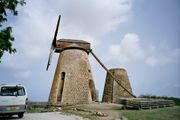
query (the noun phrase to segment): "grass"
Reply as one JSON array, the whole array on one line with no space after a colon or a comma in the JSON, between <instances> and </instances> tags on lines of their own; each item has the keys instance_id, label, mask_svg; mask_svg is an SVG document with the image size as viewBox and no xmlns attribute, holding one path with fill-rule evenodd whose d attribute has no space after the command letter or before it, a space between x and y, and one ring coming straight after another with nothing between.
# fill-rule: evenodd
<instances>
[{"instance_id":1,"label":"grass","mask_svg":"<svg viewBox=\"0 0 180 120\"><path fill-rule=\"evenodd\" d=\"M28 107L27 112L30 113L38 113L43 111L45 109L42 107L30 107L32 106Z\"/></svg>"},{"instance_id":2,"label":"grass","mask_svg":"<svg viewBox=\"0 0 180 120\"><path fill-rule=\"evenodd\" d=\"M59 110L58 109L53 107L47 108L46 108L42 106L28 106L27 112L30 113L34 113L47 112L58 112Z\"/></svg>"},{"instance_id":3,"label":"grass","mask_svg":"<svg viewBox=\"0 0 180 120\"><path fill-rule=\"evenodd\" d=\"M180 108L179 106L175 106L177 107L165 108L154 109L148 110L150 109L146 110L122 110L120 111L121 115L125 116L125 117L129 119L127 120L180 120Z\"/></svg>"}]
</instances>

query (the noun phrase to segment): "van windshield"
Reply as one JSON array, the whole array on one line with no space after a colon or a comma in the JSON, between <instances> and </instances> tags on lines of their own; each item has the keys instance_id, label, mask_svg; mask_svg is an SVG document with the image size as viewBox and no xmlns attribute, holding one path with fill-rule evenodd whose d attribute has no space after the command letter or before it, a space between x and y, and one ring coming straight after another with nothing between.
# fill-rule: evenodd
<instances>
[{"instance_id":1,"label":"van windshield","mask_svg":"<svg viewBox=\"0 0 180 120\"><path fill-rule=\"evenodd\" d=\"M24 87L16 86L11 87L13 86L6 86L1 88L1 91L0 95L3 96L24 96L25 94L25 92Z\"/></svg>"}]
</instances>

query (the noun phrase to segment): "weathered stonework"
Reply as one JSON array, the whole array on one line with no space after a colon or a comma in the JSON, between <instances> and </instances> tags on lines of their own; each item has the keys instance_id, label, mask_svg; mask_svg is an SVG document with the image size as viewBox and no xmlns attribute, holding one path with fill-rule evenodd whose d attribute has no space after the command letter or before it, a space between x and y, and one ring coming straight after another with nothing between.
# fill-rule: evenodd
<instances>
[{"instance_id":1,"label":"weathered stonework","mask_svg":"<svg viewBox=\"0 0 180 120\"><path fill-rule=\"evenodd\" d=\"M69 48L62 51L60 53L55 73L49 97L48 105L69 105L76 104L91 103L91 102L96 100L96 92L94 82L92 76L91 69L88 58L88 53L81 49L75 48L73 46L73 49Z\"/></svg>"},{"instance_id":2,"label":"weathered stonework","mask_svg":"<svg viewBox=\"0 0 180 120\"><path fill-rule=\"evenodd\" d=\"M128 98L132 97L131 95L120 86L117 83L109 74L107 74L106 79L104 90L102 102L118 103L118 98ZM118 78L120 84L124 86L128 91L132 93L132 91L128 77L127 73L125 69L120 68L118 69L111 69L109 70L114 76Z\"/></svg>"}]
</instances>

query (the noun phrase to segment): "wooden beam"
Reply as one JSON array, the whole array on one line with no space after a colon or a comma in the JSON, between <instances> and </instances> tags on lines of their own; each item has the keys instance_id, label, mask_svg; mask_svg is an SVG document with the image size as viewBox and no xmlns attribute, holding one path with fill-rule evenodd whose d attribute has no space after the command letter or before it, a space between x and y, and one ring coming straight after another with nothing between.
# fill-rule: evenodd
<instances>
[{"instance_id":1,"label":"wooden beam","mask_svg":"<svg viewBox=\"0 0 180 120\"><path fill-rule=\"evenodd\" d=\"M116 82L119 86L120 86L128 93L133 97L136 98L136 96L134 95L128 90L120 83L119 82L120 80L111 73L107 68L97 57L92 51L91 49L90 52L93 56L98 62L105 70Z\"/></svg>"}]
</instances>

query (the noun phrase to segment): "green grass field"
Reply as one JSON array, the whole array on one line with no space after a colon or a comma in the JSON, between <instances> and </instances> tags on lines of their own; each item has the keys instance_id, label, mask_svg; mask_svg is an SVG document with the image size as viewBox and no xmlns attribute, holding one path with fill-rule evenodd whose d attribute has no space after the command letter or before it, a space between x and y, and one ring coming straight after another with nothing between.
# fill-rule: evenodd
<instances>
[{"instance_id":1,"label":"green grass field","mask_svg":"<svg viewBox=\"0 0 180 120\"><path fill-rule=\"evenodd\" d=\"M139 110L122 110L121 109L120 114L126 117L127 118L129 119L127 120L180 120L180 107L178 106L174 107L164 108L155 109Z\"/></svg>"}]
</instances>

